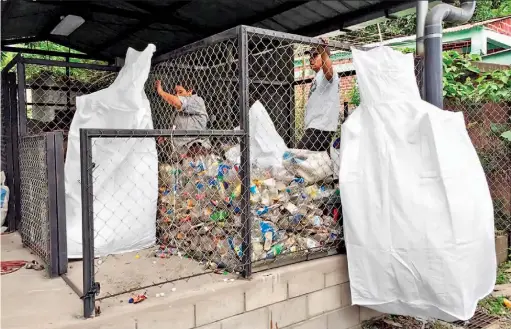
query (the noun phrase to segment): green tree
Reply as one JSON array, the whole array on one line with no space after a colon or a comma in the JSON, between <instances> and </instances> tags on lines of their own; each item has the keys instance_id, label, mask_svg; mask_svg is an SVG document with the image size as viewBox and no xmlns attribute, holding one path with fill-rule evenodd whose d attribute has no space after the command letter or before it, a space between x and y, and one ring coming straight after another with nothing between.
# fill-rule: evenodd
<instances>
[{"instance_id":1,"label":"green tree","mask_svg":"<svg viewBox=\"0 0 511 329\"><path fill-rule=\"evenodd\" d=\"M53 67L37 65L27 64L25 68L27 82L38 78L44 72L48 73L56 77L62 77L66 76L66 67ZM46 41L42 41L38 42L33 42L22 45L15 45L15 47L20 48L34 49L46 51L52 51L73 54L81 54L80 52L58 44ZM93 80L98 78L98 72L93 70L72 68L69 70L71 77L82 82L92 82ZM64 61L66 56L53 56L30 54L24 54L23 57L28 58L42 58L51 60ZM6 66L16 55L16 53L8 52L2 52L1 63L2 68ZM70 62L100 64L106 65L107 63L103 61L70 58Z\"/></svg>"},{"instance_id":2,"label":"green tree","mask_svg":"<svg viewBox=\"0 0 511 329\"><path fill-rule=\"evenodd\" d=\"M384 39L389 39L394 37L412 35L416 33L416 14L412 14L407 16L387 20L379 25L375 24L360 30L352 32L352 38L366 38L371 35L374 39L380 35L384 35ZM476 8L473 16L470 22L477 22L511 15L511 0L478 0L476 4ZM460 24L444 24L448 27L454 26ZM454 1L454 5L459 6L459 0Z\"/></svg>"}]
</instances>

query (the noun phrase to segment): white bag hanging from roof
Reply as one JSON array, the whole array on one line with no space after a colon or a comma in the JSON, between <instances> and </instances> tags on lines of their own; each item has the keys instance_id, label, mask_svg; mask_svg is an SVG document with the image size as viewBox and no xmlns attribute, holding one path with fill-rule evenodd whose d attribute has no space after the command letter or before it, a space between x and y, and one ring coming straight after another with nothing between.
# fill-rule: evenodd
<instances>
[{"instance_id":1,"label":"white bag hanging from roof","mask_svg":"<svg viewBox=\"0 0 511 329\"><path fill-rule=\"evenodd\" d=\"M250 148L250 154L251 164L257 167L266 169L271 168L275 170L282 167L282 156L288 149L284 141L277 131L268 113L260 101L255 101L249 110ZM241 154L239 144L232 147L225 152L226 158L233 163L240 163L240 158ZM238 130L239 126L234 129Z\"/></svg>"},{"instance_id":2,"label":"white bag hanging from roof","mask_svg":"<svg viewBox=\"0 0 511 329\"><path fill-rule=\"evenodd\" d=\"M352 300L353 304L366 306L384 313L443 319L447 321L466 320L473 316L478 301L492 292L495 282L496 257L495 252L493 206L484 172L465 127L463 114L443 111L421 100L415 78L413 57L386 47L379 47L366 52L353 49L353 56L362 103L347 120L342 129L339 182L342 201Z\"/></svg>"},{"instance_id":3,"label":"white bag hanging from roof","mask_svg":"<svg viewBox=\"0 0 511 329\"><path fill-rule=\"evenodd\" d=\"M158 192L158 163L155 140L151 138L95 138L92 143L92 150L94 166L93 175L94 215L94 244L95 256L101 256L136 251L153 245L156 240L156 216ZM144 90L144 85L148 77L155 46L150 43L144 51L138 52L131 48L127 51L125 63L112 85L107 88L88 95L76 97L77 109L70 128L67 155L65 166L67 241L68 258L82 258L82 234L80 164L80 143L79 132L80 128L112 129L153 129L150 104Z\"/></svg>"}]
</instances>

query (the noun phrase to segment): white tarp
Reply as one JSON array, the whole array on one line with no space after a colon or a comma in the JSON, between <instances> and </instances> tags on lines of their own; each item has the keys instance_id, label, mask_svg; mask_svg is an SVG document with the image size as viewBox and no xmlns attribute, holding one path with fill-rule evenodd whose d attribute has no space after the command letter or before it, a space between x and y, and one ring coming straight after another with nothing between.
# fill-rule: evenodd
<instances>
[{"instance_id":1,"label":"white tarp","mask_svg":"<svg viewBox=\"0 0 511 329\"><path fill-rule=\"evenodd\" d=\"M413 57L385 47L379 47L366 52L353 49L353 56L362 103L348 119L342 128L339 182L342 201L352 300L353 304L367 306L380 312L446 320L469 319L474 314L477 302L491 292L494 286L496 264L492 202L483 169L466 130L462 114L443 111L421 100L414 75Z\"/></svg>"},{"instance_id":2,"label":"white tarp","mask_svg":"<svg viewBox=\"0 0 511 329\"><path fill-rule=\"evenodd\" d=\"M93 181L95 255L100 256L134 251L153 245L156 239L156 217L158 190L158 162L155 142L152 138L108 139L92 139L92 154L94 166ZM65 169L68 258L82 258L82 226L80 170L80 147L79 132L80 128L114 129L153 129L150 105L144 90L144 85L148 77L152 56L156 47L150 44L142 53L129 48L127 52L124 66L111 86L94 93L76 98L77 109L70 128Z\"/></svg>"},{"instance_id":3,"label":"white tarp","mask_svg":"<svg viewBox=\"0 0 511 329\"><path fill-rule=\"evenodd\" d=\"M282 156L288 149L282 138L276 130L272 120L264 107L260 101L255 101L249 110L250 148L250 154L251 164L261 168L282 168ZM227 159L234 163L240 163L240 145L235 145L225 152ZM234 129L240 129L238 127Z\"/></svg>"}]
</instances>

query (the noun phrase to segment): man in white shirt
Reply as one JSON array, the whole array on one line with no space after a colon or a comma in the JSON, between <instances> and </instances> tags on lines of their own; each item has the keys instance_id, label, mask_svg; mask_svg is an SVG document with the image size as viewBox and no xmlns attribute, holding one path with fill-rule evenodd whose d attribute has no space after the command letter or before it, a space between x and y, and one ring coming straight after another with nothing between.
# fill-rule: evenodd
<instances>
[{"instance_id":1,"label":"man in white shirt","mask_svg":"<svg viewBox=\"0 0 511 329\"><path fill-rule=\"evenodd\" d=\"M328 43L326 39L322 39L325 45L321 45L306 52L310 57L310 63L311 67L316 73L309 93L309 97L305 109L305 131L303 136L296 147L299 149L306 149L314 151L329 151L332 138L337 129L340 110L339 87L339 76L333 69Z\"/></svg>"}]
</instances>

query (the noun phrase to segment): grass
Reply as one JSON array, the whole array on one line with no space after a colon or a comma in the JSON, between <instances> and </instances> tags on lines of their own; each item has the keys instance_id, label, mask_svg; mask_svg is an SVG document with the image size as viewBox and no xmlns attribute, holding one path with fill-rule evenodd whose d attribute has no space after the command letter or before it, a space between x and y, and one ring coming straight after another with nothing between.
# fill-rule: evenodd
<instances>
[{"instance_id":1,"label":"grass","mask_svg":"<svg viewBox=\"0 0 511 329\"><path fill-rule=\"evenodd\" d=\"M506 284L511 282L511 273L507 272L511 269L511 262L509 261L504 263L498 268L497 273L496 284Z\"/></svg>"},{"instance_id":2,"label":"grass","mask_svg":"<svg viewBox=\"0 0 511 329\"><path fill-rule=\"evenodd\" d=\"M489 314L491 315L500 316L510 316L511 314L509 310L504 304L504 297L497 297L489 296L479 302L479 306Z\"/></svg>"},{"instance_id":3,"label":"grass","mask_svg":"<svg viewBox=\"0 0 511 329\"><path fill-rule=\"evenodd\" d=\"M479 307L486 312L491 315L499 316L500 317L511 318L511 310L507 308L504 304L505 297L495 297L490 295L485 298L479 302ZM496 284L499 285L507 284L511 283L511 275L510 271L511 267L511 261L508 261L499 266L498 271L497 269Z\"/></svg>"}]
</instances>

